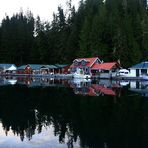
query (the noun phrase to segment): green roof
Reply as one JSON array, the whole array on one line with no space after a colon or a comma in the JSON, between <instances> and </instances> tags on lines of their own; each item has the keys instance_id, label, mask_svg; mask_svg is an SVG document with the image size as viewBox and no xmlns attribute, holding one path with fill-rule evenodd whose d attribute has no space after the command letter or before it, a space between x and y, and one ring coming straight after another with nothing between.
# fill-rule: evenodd
<instances>
[{"instance_id":1,"label":"green roof","mask_svg":"<svg viewBox=\"0 0 148 148\"><path fill-rule=\"evenodd\" d=\"M19 67L18 66L18 70L22 70L20 69L24 70L27 66L29 66L34 70L38 70L45 67L46 68L50 69L54 69L57 68L57 67L53 65L49 65L37 64L26 64L28 65L23 65Z\"/></svg>"},{"instance_id":2,"label":"green roof","mask_svg":"<svg viewBox=\"0 0 148 148\"><path fill-rule=\"evenodd\" d=\"M56 64L54 65L58 68L63 68L69 65L67 64Z\"/></svg>"}]
</instances>

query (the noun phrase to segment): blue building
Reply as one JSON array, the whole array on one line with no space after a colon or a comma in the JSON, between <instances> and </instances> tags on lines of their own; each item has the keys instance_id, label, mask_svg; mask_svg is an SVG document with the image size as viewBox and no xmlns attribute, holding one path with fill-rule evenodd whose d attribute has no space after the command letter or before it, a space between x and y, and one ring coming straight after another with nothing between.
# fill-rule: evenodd
<instances>
[{"instance_id":1,"label":"blue building","mask_svg":"<svg viewBox=\"0 0 148 148\"><path fill-rule=\"evenodd\" d=\"M147 75L148 73L148 61L144 61L146 62L142 62L135 65L129 68L131 76L136 77L138 77L142 75Z\"/></svg>"}]
</instances>

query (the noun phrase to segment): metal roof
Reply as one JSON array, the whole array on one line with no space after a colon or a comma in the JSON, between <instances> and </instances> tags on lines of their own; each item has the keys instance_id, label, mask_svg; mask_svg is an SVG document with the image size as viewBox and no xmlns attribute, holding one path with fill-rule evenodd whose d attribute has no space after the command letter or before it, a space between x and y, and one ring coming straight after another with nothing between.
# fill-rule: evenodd
<instances>
[{"instance_id":1,"label":"metal roof","mask_svg":"<svg viewBox=\"0 0 148 148\"><path fill-rule=\"evenodd\" d=\"M64 68L65 67L69 65L67 64L55 64L56 68Z\"/></svg>"},{"instance_id":2,"label":"metal roof","mask_svg":"<svg viewBox=\"0 0 148 148\"><path fill-rule=\"evenodd\" d=\"M109 70L113 68L115 66L116 67L120 67L118 66L117 66L117 62L107 62L109 63L105 62L107 63L95 64L93 65L92 70L99 70L97 69L105 70Z\"/></svg>"},{"instance_id":3,"label":"metal roof","mask_svg":"<svg viewBox=\"0 0 148 148\"><path fill-rule=\"evenodd\" d=\"M19 67L18 66L18 70L22 70L20 69L24 70L27 66L30 66L32 69L37 70L41 69L42 68L54 69L58 67L54 65L50 65L36 64L26 64L28 65L23 65Z\"/></svg>"},{"instance_id":4,"label":"metal roof","mask_svg":"<svg viewBox=\"0 0 148 148\"><path fill-rule=\"evenodd\" d=\"M146 62L142 62L135 65L129 68L130 69L148 69L148 61L144 61Z\"/></svg>"},{"instance_id":5,"label":"metal roof","mask_svg":"<svg viewBox=\"0 0 148 148\"><path fill-rule=\"evenodd\" d=\"M5 69L7 69L11 67L12 66L16 67L16 65L14 64L0 64L0 68Z\"/></svg>"}]
</instances>

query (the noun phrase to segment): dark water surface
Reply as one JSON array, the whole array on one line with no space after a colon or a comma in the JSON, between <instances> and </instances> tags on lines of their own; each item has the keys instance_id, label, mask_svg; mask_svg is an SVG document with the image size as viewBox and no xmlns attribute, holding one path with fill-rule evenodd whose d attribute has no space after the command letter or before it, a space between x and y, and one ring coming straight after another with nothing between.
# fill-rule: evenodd
<instances>
[{"instance_id":1,"label":"dark water surface","mask_svg":"<svg viewBox=\"0 0 148 148\"><path fill-rule=\"evenodd\" d=\"M29 147L46 148L148 148L148 97L147 99L148 90L147 86L148 82L124 82L104 80L93 81L87 80L58 80L42 78L5 78L0 78L0 148L10 147L23 148Z\"/></svg>"}]
</instances>

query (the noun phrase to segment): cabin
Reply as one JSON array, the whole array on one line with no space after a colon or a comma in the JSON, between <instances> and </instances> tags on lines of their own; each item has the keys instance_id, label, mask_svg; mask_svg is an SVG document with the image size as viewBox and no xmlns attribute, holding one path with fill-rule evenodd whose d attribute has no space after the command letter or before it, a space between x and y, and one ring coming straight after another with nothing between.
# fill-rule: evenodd
<instances>
[{"instance_id":1,"label":"cabin","mask_svg":"<svg viewBox=\"0 0 148 148\"><path fill-rule=\"evenodd\" d=\"M148 61L144 61L146 62L142 62L135 65L127 69L131 70L130 71L131 78L132 77L138 77L142 75L147 75L148 73Z\"/></svg>"},{"instance_id":2,"label":"cabin","mask_svg":"<svg viewBox=\"0 0 148 148\"><path fill-rule=\"evenodd\" d=\"M53 65L49 65L35 64L26 64L28 65L23 65L19 67L18 66L17 74L53 74L54 72L54 71L57 67Z\"/></svg>"},{"instance_id":3,"label":"cabin","mask_svg":"<svg viewBox=\"0 0 148 148\"><path fill-rule=\"evenodd\" d=\"M76 72L80 71L81 74L92 75L92 71L91 71L93 66L96 64L100 64L104 62L102 61L97 57L92 57L94 58L83 58L75 59L70 67L70 73L72 74Z\"/></svg>"},{"instance_id":4,"label":"cabin","mask_svg":"<svg viewBox=\"0 0 148 148\"><path fill-rule=\"evenodd\" d=\"M18 66L17 74L32 74L33 72L33 71L32 67L28 64L29 65L23 65L19 67Z\"/></svg>"},{"instance_id":5,"label":"cabin","mask_svg":"<svg viewBox=\"0 0 148 148\"><path fill-rule=\"evenodd\" d=\"M107 62L99 64L98 63L93 65L92 69L91 70L93 74L96 73L94 74L101 78L111 78L115 77L120 68L120 64L117 62Z\"/></svg>"},{"instance_id":6,"label":"cabin","mask_svg":"<svg viewBox=\"0 0 148 148\"><path fill-rule=\"evenodd\" d=\"M57 68L55 68L55 73L58 74L68 74L69 73L69 69L70 65L66 64L57 64L53 65Z\"/></svg>"},{"instance_id":7,"label":"cabin","mask_svg":"<svg viewBox=\"0 0 148 148\"><path fill-rule=\"evenodd\" d=\"M17 69L16 65L14 64L0 64L0 74L15 74Z\"/></svg>"}]
</instances>

